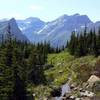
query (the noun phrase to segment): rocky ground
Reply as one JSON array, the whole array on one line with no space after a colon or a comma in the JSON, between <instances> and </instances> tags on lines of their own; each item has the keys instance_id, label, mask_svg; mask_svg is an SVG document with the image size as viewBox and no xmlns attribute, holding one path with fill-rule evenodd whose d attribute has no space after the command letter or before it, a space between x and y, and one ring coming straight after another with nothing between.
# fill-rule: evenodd
<instances>
[{"instance_id":1,"label":"rocky ground","mask_svg":"<svg viewBox=\"0 0 100 100\"><path fill-rule=\"evenodd\" d=\"M97 91L100 92L100 85L99 81L100 83L100 78L95 75L91 75L91 76L86 83L82 84L84 85L80 87L78 86L76 87L75 85L71 84L70 89L71 90L67 90L69 89L68 84L65 84L64 87L66 85L66 90L64 90L65 94L64 92L62 96L62 93L60 97L53 97L46 99L49 100L100 100L100 96L96 96L96 93Z\"/></svg>"}]
</instances>

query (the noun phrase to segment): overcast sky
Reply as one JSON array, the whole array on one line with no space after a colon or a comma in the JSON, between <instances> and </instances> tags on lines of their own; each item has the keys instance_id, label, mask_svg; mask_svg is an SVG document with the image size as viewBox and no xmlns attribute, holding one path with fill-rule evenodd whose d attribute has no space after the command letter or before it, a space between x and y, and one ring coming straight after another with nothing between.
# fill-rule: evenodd
<instances>
[{"instance_id":1,"label":"overcast sky","mask_svg":"<svg viewBox=\"0 0 100 100\"><path fill-rule=\"evenodd\" d=\"M41 19L42 20L46 21L50 21L55 19L60 16L64 14L71 15L77 13L81 13L79 14L85 15L85 14L89 16L91 20L95 22L96 21L100 20L100 0L0 0L0 19L5 18L10 18L15 17L17 19L24 19L28 17L37 17Z\"/></svg>"}]
</instances>

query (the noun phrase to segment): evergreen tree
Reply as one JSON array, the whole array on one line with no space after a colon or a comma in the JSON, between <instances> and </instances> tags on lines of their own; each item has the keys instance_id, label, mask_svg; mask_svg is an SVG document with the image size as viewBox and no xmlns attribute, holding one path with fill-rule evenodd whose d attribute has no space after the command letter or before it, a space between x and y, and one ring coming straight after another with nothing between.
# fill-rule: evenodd
<instances>
[{"instance_id":1,"label":"evergreen tree","mask_svg":"<svg viewBox=\"0 0 100 100\"><path fill-rule=\"evenodd\" d=\"M26 91L26 89L24 81L22 80L21 79L18 74L18 72L17 67L14 67L13 71L14 69L14 78L13 76L14 80L14 84L13 91L12 95L10 99L13 100L27 100Z\"/></svg>"},{"instance_id":2,"label":"evergreen tree","mask_svg":"<svg viewBox=\"0 0 100 100\"><path fill-rule=\"evenodd\" d=\"M91 54L96 56L100 55L100 41L99 43L100 39L100 29L97 34L95 31L95 28L94 31L90 30L91 31L87 33L86 29L85 28L84 33L79 33L81 34L76 36L74 31L74 33L72 33L71 38L68 44L68 49L71 54L77 56L77 57L84 56L88 54Z\"/></svg>"}]
</instances>

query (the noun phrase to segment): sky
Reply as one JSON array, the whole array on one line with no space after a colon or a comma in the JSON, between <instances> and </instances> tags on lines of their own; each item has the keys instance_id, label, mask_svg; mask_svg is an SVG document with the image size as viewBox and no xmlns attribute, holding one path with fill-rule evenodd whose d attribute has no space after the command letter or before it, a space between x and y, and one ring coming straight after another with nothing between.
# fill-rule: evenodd
<instances>
[{"instance_id":1,"label":"sky","mask_svg":"<svg viewBox=\"0 0 100 100\"><path fill-rule=\"evenodd\" d=\"M95 22L98 21L100 21L100 0L0 0L0 19L8 18L12 18L13 17L17 19L24 19L30 17L37 17L44 21L50 21L55 19L58 18L58 17L64 15L62 14L72 15L76 13L78 13L82 15L88 15L91 20Z\"/></svg>"}]
</instances>

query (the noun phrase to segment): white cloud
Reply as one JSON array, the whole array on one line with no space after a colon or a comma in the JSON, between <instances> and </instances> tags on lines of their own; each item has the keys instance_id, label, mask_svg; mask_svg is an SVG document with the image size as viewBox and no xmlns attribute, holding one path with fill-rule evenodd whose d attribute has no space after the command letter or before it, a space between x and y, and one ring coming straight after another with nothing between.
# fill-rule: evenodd
<instances>
[{"instance_id":1,"label":"white cloud","mask_svg":"<svg viewBox=\"0 0 100 100\"><path fill-rule=\"evenodd\" d=\"M30 5L29 8L30 9L33 11L39 11L43 10L43 7L38 5Z\"/></svg>"}]
</instances>

